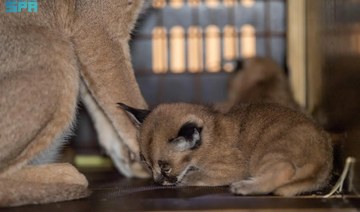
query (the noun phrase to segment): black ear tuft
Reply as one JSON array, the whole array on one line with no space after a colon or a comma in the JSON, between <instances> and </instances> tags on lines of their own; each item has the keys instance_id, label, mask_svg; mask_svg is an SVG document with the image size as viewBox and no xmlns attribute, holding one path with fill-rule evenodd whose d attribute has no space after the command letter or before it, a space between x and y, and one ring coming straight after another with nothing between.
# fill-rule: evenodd
<instances>
[{"instance_id":1,"label":"black ear tuft","mask_svg":"<svg viewBox=\"0 0 360 212\"><path fill-rule=\"evenodd\" d=\"M241 71L244 67L244 61L240 59L236 61L234 71L236 73Z\"/></svg>"},{"instance_id":2,"label":"black ear tuft","mask_svg":"<svg viewBox=\"0 0 360 212\"><path fill-rule=\"evenodd\" d=\"M195 123L185 123L181 128L178 133L177 138L171 140L170 143L173 144L176 150L179 151L193 150L198 148L201 144L201 134L202 128L197 126Z\"/></svg>"},{"instance_id":3,"label":"black ear tuft","mask_svg":"<svg viewBox=\"0 0 360 212\"><path fill-rule=\"evenodd\" d=\"M187 122L189 123L185 123L181 128L178 133L177 137L179 137L181 136L188 140L192 139L195 129L200 133L201 133L202 128L199 128L195 123Z\"/></svg>"},{"instance_id":4,"label":"black ear tuft","mask_svg":"<svg viewBox=\"0 0 360 212\"><path fill-rule=\"evenodd\" d=\"M138 125L142 124L145 119L150 113L151 112L150 110L146 110L133 108L122 103L117 103L119 107L126 111L127 113L134 122Z\"/></svg>"}]
</instances>

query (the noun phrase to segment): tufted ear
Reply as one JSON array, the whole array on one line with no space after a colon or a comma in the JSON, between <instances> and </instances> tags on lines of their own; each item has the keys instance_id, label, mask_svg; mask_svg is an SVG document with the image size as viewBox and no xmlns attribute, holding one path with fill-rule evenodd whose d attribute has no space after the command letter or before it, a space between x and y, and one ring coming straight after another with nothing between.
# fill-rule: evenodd
<instances>
[{"instance_id":1,"label":"tufted ear","mask_svg":"<svg viewBox=\"0 0 360 212\"><path fill-rule=\"evenodd\" d=\"M122 103L117 103L119 107L125 111L133 122L138 126L140 126L151 111L150 110L146 110L133 108Z\"/></svg>"},{"instance_id":2,"label":"tufted ear","mask_svg":"<svg viewBox=\"0 0 360 212\"><path fill-rule=\"evenodd\" d=\"M236 59L234 70L235 73L238 72L242 71L244 67L244 61L240 59L238 59L237 61Z\"/></svg>"},{"instance_id":3,"label":"tufted ear","mask_svg":"<svg viewBox=\"0 0 360 212\"><path fill-rule=\"evenodd\" d=\"M198 148L201 144L201 134L202 128L198 127L195 123L189 122L183 125L180 129L178 133L177 138L170 140L170 142L174 147L176 151L180 151L193 150Z\"/></svg>"}]
</instances>

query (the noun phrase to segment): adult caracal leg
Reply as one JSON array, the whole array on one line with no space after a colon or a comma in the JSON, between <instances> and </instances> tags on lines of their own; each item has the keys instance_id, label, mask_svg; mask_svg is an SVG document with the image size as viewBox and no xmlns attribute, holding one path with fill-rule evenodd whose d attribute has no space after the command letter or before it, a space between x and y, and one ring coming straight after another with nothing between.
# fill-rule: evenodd
<instances>
[{"instance_id":1,"label":"adult caracal leg","mask_svg":"<svg viewBox=\"0 0 360 212\"><path fill-rule=\"evenodd\" d=\"M68 165L62 165L54 167L51 165L40 168L35 167L31 169L25 168L30 164L49 162L56 157L56 147L61 146L63 138L70 129L75 117L79 86L79 76L73 51L69 43L50 31L30 28L18 28L14 29L11 39L18 48L12 48L8 45L2 45L8 56L4 58L5 62L0 65L0 177L1 190L0 201L1 206L58 201L83 197L87 190L87 180L73 168ZM52 171L57 167L60 176L67 175L72 176L61 182L52 182L53 177ZM23 171L37 173L36 179L28 180L23 179L20 175ZM0 41L6 44L10 43L9 36ZM32 48L27 47L28 38L31 42ZM40 182L46 178L48 182ZM54 195L57 191L62 194ZM65 187L67 188L60 192Z\"/></svg>"}]
</instances>

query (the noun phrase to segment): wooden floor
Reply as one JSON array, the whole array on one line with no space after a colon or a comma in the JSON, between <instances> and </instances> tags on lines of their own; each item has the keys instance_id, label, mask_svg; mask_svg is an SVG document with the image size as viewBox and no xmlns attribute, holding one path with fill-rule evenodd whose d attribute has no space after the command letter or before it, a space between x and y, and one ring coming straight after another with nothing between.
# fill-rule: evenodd
<instances>
[{"instance_id":1,"label":"wooden floor","mask_svg":"<svg viewBox=\"0 0 360 212\"><path fill-rule=\"evenodd\" d=\"M360 208L360 199L350 195L344 196L340 195L334 198L324 199L317 195L300 196L291 198L285 198L274 196L234 196L229 193L227 187L182 187L184 188L156 186L151 181L147 180L124 179L116 172L101 172L88 172L86 174L90 182L90 187L94 192L89 198L81 200L50 204L44 205L20 207L8 209L0 209L0 211L5 211L38 212L45 211L49 212L62 211L70 212L77 211L99 211L103 212L112 211L137 211L141 210L154 211L249 211L327 211L331 210L336 211L358 211Z\"/></svg>"}]
</instances>

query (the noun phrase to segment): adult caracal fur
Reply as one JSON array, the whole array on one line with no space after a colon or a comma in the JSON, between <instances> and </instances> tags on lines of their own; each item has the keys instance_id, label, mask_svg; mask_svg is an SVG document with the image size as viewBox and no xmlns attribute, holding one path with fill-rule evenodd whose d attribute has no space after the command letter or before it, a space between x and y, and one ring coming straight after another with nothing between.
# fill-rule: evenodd
<instances>
[{"instance_id":1,"label":"adult caracal fur","mask_svg":"<svg viewBox=\"0 0 360 212\"><path fill-rule=\"evenodd\" d=\"M35 203L44 203L81 198L88 194L86 178L69 164L48 164L56 154L56 149L62 145L62 140L70 131L75 117L78 99L82 99L95 123L101 145L105 148L123 174L127 176L147 176L145 172L137 161L138 146L136 140L136 130L124 112L117 108L116 102L120 100L139 108L147 108L135 79L130 61L128 42L134 24L144 0L47 0L38 2L38 13L23 12L19 13L10 13L0 12L0 189L0 206L11 206ZM5 7L5 0L1 0L0 5L2 11Z\"/></svg>"}]
</instances>

